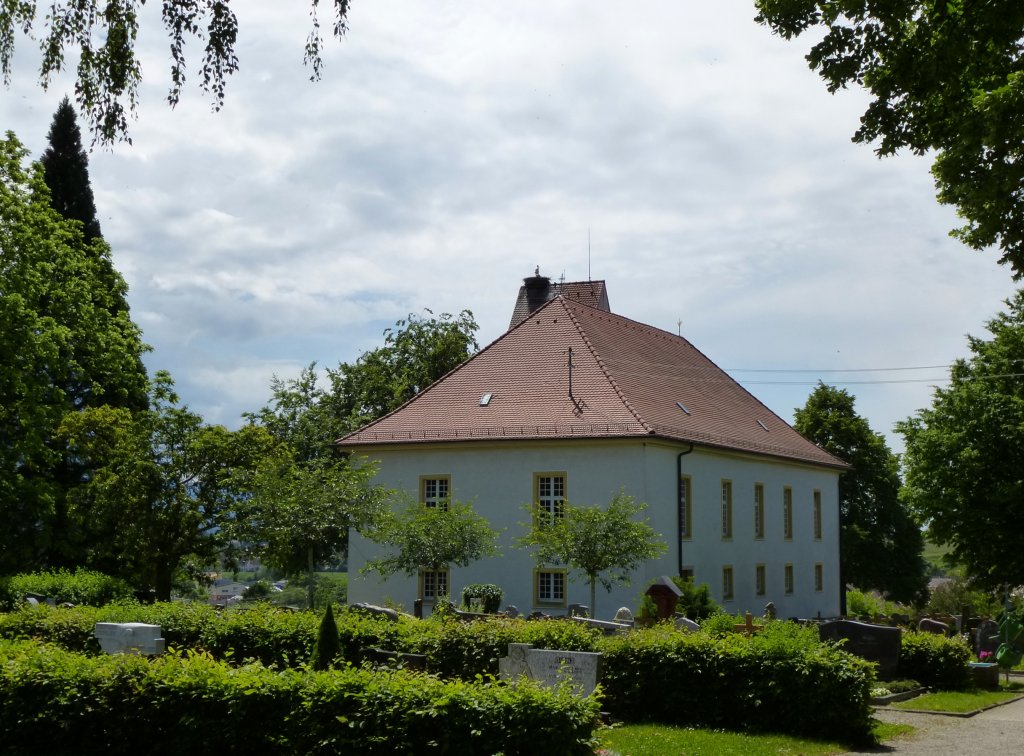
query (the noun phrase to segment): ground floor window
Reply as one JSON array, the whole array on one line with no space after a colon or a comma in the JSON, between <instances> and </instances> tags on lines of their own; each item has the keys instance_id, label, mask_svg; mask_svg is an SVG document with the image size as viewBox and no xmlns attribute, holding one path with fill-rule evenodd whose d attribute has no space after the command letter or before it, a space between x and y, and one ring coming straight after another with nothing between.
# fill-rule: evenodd
<instances>
[{"instance_id":1,"label":"ground floor window","mask_svg":"<svg viewBox=\"0 0 1024 756\"><path fill-rule=\"evenodd\" d=\"M793 565L791 564L786 564L784 568L784 590L785 594L793 594L794 590Z\"/></svg>"},{"instance_id":2,"label":"ground floor window","mask_svg":"<svg viewBox=\"0 0 1024 756\"><path fill-rule=\"evenodd\" d=\"M734 589L733 570L732 566L724 566L722 573L722 594L723 600L732 600L734 595Z\"/></svg>"},{"instance_id":3,"label":"ground floor window","mask_svg":"<svg viewBox=\"0 0 1024 756\"><path fill-rule=\"evenodd\" d=\"M819 592L823 591L823 565L819 563L814 565L814 581L815 591Z\"/></svg>"},{"instance_id":4,"label":"ground floor window","mask_svg":"<svg viewBox=\"0 0 1024 756\"><path fill-rule=\"evenodd\" d=\"M761 596L765 595L766 591L766 569L764 564L757 564L755 570L755 583L756 595Z\"/></svg>"},{"instance_id":5,"label":"ground floor window","mask_svg":"<svg viewBox=\"0 0 1024 756\"><path fill-rule=\"evenodd\" d=\"M564 569L537 569L534 573L534 604L539 605L565 605L566 597L566 573Z\"/></svg>"},{"instance_id":6,"label":"ground floor window","mask_svg":"<svg viewBox=\"0 0 1024 756\"><path fill-rule=\"evenodd\" d=\"M449 583L449 572L446 570L421 570L419 577L419 597L425 601L436 601L438 598L450 596Z\"/></svg>"}]
</instances>

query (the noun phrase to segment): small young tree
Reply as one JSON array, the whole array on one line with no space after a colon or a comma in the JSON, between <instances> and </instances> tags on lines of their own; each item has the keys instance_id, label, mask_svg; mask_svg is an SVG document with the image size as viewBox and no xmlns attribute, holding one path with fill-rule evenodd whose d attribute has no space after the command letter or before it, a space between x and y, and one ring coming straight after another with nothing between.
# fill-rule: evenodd
<instances>
[{"instance_id":1,"label":"small young tree","mask_svg":"<svg viewBox=\"0 0 1024 756\"><path fill-rule=\"evenodd\" d=\"M312 653L310 663L314 670L323 671L330 668L340 649L339 631L333 613L332 604L328 603L319 628L317 640Z\"/></svg>"},{"instance_id":2,"label":"small young tree","mask_svg":"<svg viewBox=\"0 0 1024 756\"><path fill-rule=\"evenodd\" d=\"M484 557L501 555L496 543L499 534L489 526L488 521L473 510L472 505L452 500L445 506L426 506L415 501L399 514L392 514L376 532L369 534L373 540L395 550L387 556L368 561L360 572L378 572L384 579L399 571L411 577L421 569L434 570L446 569L453 565L464 567Z\"/></svg>"},{"instance_id":3,"label":"small young tree","mask_svg":"<svg viewBox=\"0 0 1024 756\"><path fill-rule=\"evenodd\" d=\"M528 534L519 540L520 546L531 549L538 563L565 563L576 574L585 577L590 586L591 611L596 617L596 585L598 581L609 593L616 584L629 584L630 573L646 561L659 556L666 550L666 545L646 520L636 521L636 517L646 509L646 504L636 502L634 498L621 491L612 498L608 507L576 507L565 502L564 516L548 517L539 516L532 504L529 511L535 515Z\"/></svg>"}]
</instances>

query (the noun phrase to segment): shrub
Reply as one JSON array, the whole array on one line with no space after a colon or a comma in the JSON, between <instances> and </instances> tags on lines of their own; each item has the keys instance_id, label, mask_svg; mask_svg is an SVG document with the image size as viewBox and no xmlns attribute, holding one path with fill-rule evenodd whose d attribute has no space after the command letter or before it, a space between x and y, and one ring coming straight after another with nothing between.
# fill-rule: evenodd
<instances>
[{"instance_id":1,"label":"shrub","mask_svg":"<svg viewBox=\"0 0 1024 756\"><path fill-rule=\"evenodd\" d=\"M970 682L968 664L971 654L969 646L959 637L949 638L941 635L912 631L903 631L898 667L900 677L917 679L922 685L947 690L960 690L969 686Z\"/></svg>"},{"instance_id":2,"label":"shrub","mask_svg":"<svg viewBox=\"0 0 1024 756\"><path fill-rule=\"evenodd\" d=\"M602 640L605 707L612 715L627 721L653 721L674 725L784 732L798 735L861 742L869 741L871 725L870 692L874 677L872 664L815 640L811 631L782 622L769 624L763 632L750 637L732 633L717 638L707 633L681 634L666 624Z\"/></svg>"},{"instance_id":3,"label":"shrub","mask_svg":"<svg viewBox=\"0 0 1024 756\"><path fill-rule=\"evenodd\" d=\"M133 594L132 588L125 581L95 571L80 569L73 572L62 569L58 570L21 574L0 578L0 609L10 611L24 604L28 594L39 594L58 603L70 603L78 605L100 606L119 599L131 598Z\"/></svg>"},{"instance_id":4,"label":"shrub","mask_svg":"<svg viewBox=\"0 0 1024 756\"><path fill-rule=\"evenodd\" d=\"M443 681L426 675L396 671L381 673L351 667L323 672L273 671L257 663L235 668L204 654L168 654L153 660L125 655L88 657L43 644L0 642L0 741L10 756L91 752L107 754L223 754L227 753L302 754L482 753L533 754L541 742L545 753L587 756L594 751L593 732L599 717L597 701L527 683L510 686L484 682Z\"/></svg>"},{"instance_id":5,"label":"shrub","mask_svg":"<svg viewBox=\"0 0 1024 756\"><path fill-rule=\"evenodd\" d=\"M329 668L337 657L340 647L339 634L333 613L332 606L328 604L318 630L317 640L312 653L310 664L314 670L321 671Z\"/></svg>"},{"instance_id":6,"label":"shrub","mask_svg":"<svg viewBox=\"0 0 1024 756\"><path fill-rule=\"evenodd\" d=\"M482 605L482 611L486 613L496 613L499 609L504 595L502 590L499 586L492 584L469 584L464 587L462 593L462 599L463 603L467 608L471 606L474 600L479 601Z\"/></svg>"},{"instance_id":7,"label":"shrub","mask_svg":"<svg viewBox=\"0 0 1024 756\"><path fill-rule=\"evenodd\" d=\"M692 578L672 577L673 581L682 592L677 605L677 610L691 620L699 622L714 615L722 612L721 607L712 599L709 586L705 583L695 584Z\"/></svg>"}]
</instances>

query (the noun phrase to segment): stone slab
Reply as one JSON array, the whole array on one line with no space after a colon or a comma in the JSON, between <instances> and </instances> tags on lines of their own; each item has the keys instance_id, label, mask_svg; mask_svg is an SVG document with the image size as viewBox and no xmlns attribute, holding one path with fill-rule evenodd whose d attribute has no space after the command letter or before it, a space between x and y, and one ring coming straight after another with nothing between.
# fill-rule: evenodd
<instances>
[{"instance_id":1,"label":"stone slab","mask_svg":"<svg viewBox=\"0 0 1024 756\"><path fill-rule=\"evenodd\" d=\"M94 635L97 639L103 651L109 654L125 653L130 654L156 655L164 653L166 647L165 641L161 636L161 626L142 623L96 623L94 630Z\"/></svg>"}]
</instances>

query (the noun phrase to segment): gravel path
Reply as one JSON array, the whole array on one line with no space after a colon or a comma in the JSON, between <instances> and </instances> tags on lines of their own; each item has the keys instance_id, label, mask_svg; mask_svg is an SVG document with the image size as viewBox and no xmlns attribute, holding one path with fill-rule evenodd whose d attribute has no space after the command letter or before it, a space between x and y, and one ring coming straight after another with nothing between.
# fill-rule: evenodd
<instances>
[{"instance_id":1,"label":"gravel path","mask_svg":"<svg viewBox=\"0 0 1024 756\"><path fill-rule=\"evenodd\" d=\"M969 718L906 712L884 708L877 710L876 715L881 721L910 724L917 729L913 734L890 741L875 750L847 752L853 754L898 754L908 756L959 756L965 754L986 754L992 756L1024 756L1024 699L993 708Z\"/></svg>"}]
</instances>

